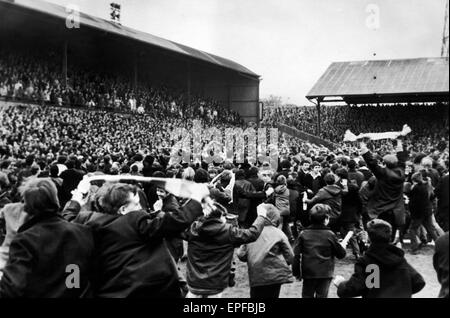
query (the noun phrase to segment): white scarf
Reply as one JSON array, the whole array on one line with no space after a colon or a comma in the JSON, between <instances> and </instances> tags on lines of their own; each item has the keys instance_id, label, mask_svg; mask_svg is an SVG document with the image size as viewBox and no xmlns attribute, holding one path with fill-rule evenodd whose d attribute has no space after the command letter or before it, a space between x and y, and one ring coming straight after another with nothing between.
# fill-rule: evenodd
<instances>
[{"instance_id":1,"label":"white scarf","mask_svg":"<svg viewBox=\"0 0 450 318\"><path fill-rule=\"evenodd\" d=\"M357 136L354 134L349 130L346 131L344 137L344 142L347 141L353 142L360 139L366 138L370 138L371 140L392 139L396 139L400 136L405 136L411 132L412 131L410 127L406 124L403 127L402 131L393 132L373 133L368 133L360 134Z\"/></svg>"}]
</instances>

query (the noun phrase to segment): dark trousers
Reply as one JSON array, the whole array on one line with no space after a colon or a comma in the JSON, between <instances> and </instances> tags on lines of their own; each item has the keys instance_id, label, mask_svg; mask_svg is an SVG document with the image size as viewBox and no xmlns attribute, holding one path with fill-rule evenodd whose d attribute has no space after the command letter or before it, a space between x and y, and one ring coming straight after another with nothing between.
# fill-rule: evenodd
<instances>
[{"instance_id":1,"label":"dark trousers","mask_svg":"<svg viewBox=\"0 0 450 318\"><path fill-rule=\"evenodd\" d=\"M387 212L383 212L377 217L380 219L387 222L391 225L392 229L392 232L391 241L394 241L395 239L396 232L398 228L396 223L395 220L395 216L393 211L385 211Z\"/></svg>"},{"instance_id":2,"label":"dark trousers","mask_svg":"<svg viewBox=\"0 0 450 318\"><path fill-rule=\"evenodd\" d=\"M359 225L359 224L354 223L342 222L341 225L341 231L342 237L345 237L349 231L353 231L353 236L349 239L349 244L352 249L352 251L355 256L359 256L360 255L360 251L356 236L357 230L356 230Z\"/></svg>"},{"instance_id":3,"label":"dark trousers","mask_svg":"<svg viewBox=\"0 0 450 318\"><path fill-rule=\"evenodd\" d=\"M281 222L281 229L288 238L290 242L292 242L294 241L294 237L289 223L289 216L281 216L280 220Z\"/></svg>"},{"instance_id":4,"label":"dark trousers","mask_svg":"<svg viewBox=\"0 0 450 318\"><path fill-rule=\"evenodd\" d=\"M432 219L433 215L431 213L429 214L424 216L420 218L414 219L412 219L410 227L411 237L411 241L412 247L413 249L418 247L420 242L419 240L420 236L420 227L422 226L426 229L427 233L431 235L433 241L436 241L439 236L438 232L434 226Z\"/></svg>"},{"instance_id":5,"label":"dark trousers","mask_svg":"<svg viewBox=\"0 0 450 318\"><path fill-rule=\"evenodd\" d=\"M330 217L329 220L328 226L332 232L333 231L335 233L339 232L340 228L340 225L339 218L335 217Z\"/></svg>"},{"instance_id":6,"label":"dark trousers","mask_svg":"<svg viewBox=\"0 0 450 318\"><path fill-rule=\"evenodd\" d=\"M303 281L302 298L327 298L328 296L329 289L332 278L318 278L314 279L304 279Z\"/></svg>"},{"instance_id":7,"label":"dark trousers","mask_svg":"<svg viewBox=\"0 0 450 318\"><path fill-rule=\"evenodd\" d=\"M442 211L439 211L439 212L435 214L436 218L436 220L441 228L445 232L449 231L449 218L448 209L442 213Z\"/></svg>"},{"instance_id":8,"label":"dark trousers","mask_svg":"<svg viewBox=\"0 0 450 318\"><path fill-rule=\"evenodd\" d=\"M280 291L281 287L281 284L274 284L272 285L258 286L254 287L250 287L250 298L263 299L274 299L279 298Z\"/></svg>"}]
</instances>

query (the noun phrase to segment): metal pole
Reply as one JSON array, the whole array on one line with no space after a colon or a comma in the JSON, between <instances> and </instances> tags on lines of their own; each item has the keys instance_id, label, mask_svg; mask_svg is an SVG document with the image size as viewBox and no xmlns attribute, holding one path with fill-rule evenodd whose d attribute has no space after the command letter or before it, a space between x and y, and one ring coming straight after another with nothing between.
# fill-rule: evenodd
<instances>
[{"instance_id":1,"label":"metal pole","mask_svg":"<svg viewBox=\"0 0 450 318\"><path fill-rule=\"evenodd\" d=\"M191 65L189 61L187 61L187 104L190 105L191 101Z\"/></svg>"},{"instance_id":2,"label":"metal pole","mask_svg":"<svg viewBox=\"0 0 450 318\"><path fill-rule=\"evenodd\" d=\"M137 91L138 81L138 62L139 54L137 49L135 47L134 60L134 87L135 91Z\"/></svg>"},{"instance_id":3,"label":"metal pole","mask_svg":"<svg viewBox=\"0 0 450 318\"><path fill-rule=\"evenodd\" d=\"M321 127L320 122L321 124L321 114L320 101L321 100L317 99L317 115L318 113L317 120L317 133L316 133L318 137L320 137Z\"/></svg>"},{"instance_id":4,"label":"metal pole","mask_svg":"<svg viewBox=\"0 0 450 318\"><path fill-rule=\"evenodd\" d=\"M66 40L64 40L63 47L63 55L62 68L63 82L66 87L67 87L67 70L68 58L67 54L68 46L68 41Z\"/></svg>"}]
</instances>

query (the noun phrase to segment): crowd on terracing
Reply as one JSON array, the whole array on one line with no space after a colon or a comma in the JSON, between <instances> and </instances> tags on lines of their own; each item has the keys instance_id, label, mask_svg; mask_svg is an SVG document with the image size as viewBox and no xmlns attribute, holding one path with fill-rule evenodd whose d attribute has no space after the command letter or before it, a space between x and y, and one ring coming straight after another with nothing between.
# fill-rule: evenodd
<instances>
[{"instance_id":1,"label":"crowd on terracing","mask_svg":"<svg viewBox=\"0 0 450 318\"><path fill-rule=\"evenodd\" d=\"M335 142L337 146L331 149L281 134L269 152L277 148L276 165L269 161L265 148L255 144L260 156L238 160L241 154L228 158L219 156L216 161L206 160L207 154L195 160L173 160L178 137L172 137L176 129L194 130L193 120L199 120L201 129L218 128L224 138L225 128L246 128L238 115L221 107L216 101L197 96L189 99L175 89L151 86L134 86L124 79L70 70L67 85L49 61L2 52L0 56L0 99L11 103L0 106L0 288L0 297L183 297L198 298L221 297L225 289L234 287L234 258L238 258L248 266L249 296L253 298L277 298L283 284L302 280L302 297L326 298L333 283L339 297L410 297L424 288L428 281L405 259L405 253L418 254L433 241L435 250L432 261L442 288L436 295L448 297L448 104L347 107L324 107L322 111L322 138ZM310 107L267 109L263 123L267 128L282 123L315 134L316 109ZM397 139L367 140L343 143L344 132L348 129L356 133L398 131L405 122L413 132ZM355 261L355 271L350 278L334 275L335 260L347 257ZM374 264L383 267L381 288L371 289L365 283L368 274L365 268ZM81 279L77 288L67 284L67 265L77 264ZM238 134L233 138L245 145L230 150L244 149L244 155L249 153L249 138ZM177 266L186 262L186 272L180 274ZM116 181L101 181L115 176Z\"/></svg>"},{"instance_id":2,"label":"crowd on terracing","mask_svg":"<svg viewBox=\"0 0 450 318\"><path fill-rule=\"evenodd\" d=\"M335 143L341 143L345 132L348 129L356 134L370 132L399 131L404 123L411 126L413 133L407 138L406 142L410 143L417 151L430 152L434 150L444 151L449 140L448 103L423 103L421 104L372 105L350 106L321 106L321 131L319 137ZM266 108L263 123L268 126L274 126L280 122L304 132L315 135L317 131L318 112L316 106L304 106L302 107L288 107Z\"/></svg>"}]
</instances>

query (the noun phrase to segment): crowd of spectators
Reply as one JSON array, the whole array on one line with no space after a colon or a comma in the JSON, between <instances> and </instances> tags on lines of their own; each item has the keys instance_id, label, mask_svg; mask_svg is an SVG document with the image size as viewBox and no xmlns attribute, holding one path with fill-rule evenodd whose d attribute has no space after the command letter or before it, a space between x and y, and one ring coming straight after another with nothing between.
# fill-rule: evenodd
<instances>
[{"instance_id":1,"label":"crowd of spectators","mask_svg":"<svg viewBox=\"0 0 450 318\"><path fill-rule=\"evenodd\" d=\"M448 103L438 103L434 104L383 105L341 106L321 106L321 132L319 137L335 143L342 143L345 131L349 129L354 134L373 132L400 131L403 124L408 124L412 129L412 133L407 137L406 141L413 146L417 152L432 152L435 148L444 151L448 145L449 138L448 107ZM266 108L263 123L268 126L273 126L279 123L283 123L299 130L313 135L317 134L317 108L312 106L305 106L301 107L290 107Z\"/></svg>"},{"instance_id":2,"label":"crowd of spectators","mask_svg":"<svg viewBox=\"0 0 450 318\"><path fill-rule=\"evenodd\" d=\"M53 61L61 58L54 52L36 52L31 56L20 51L0 49L0 97L9 100L33 102L35 103L68 107L82 107L139 113L145 113L155 116L172 116L188 118L199 117L210 123L228 123L239 124L243 121L236 112L224 108L215 100L192 94L188 96L183 90L165 85L155 85L139 83L135 83L128 78L116 74L112 75L86 69L80 66L69 66L67 73L68 79L64 79L61 71Z\"/></svg>"},{"instance_id":3,"label":"crowd of spectators","mask_svg":"<svg viewBox=\"0 0 450 318\"><path fill-rule=\"evenodd\" d=\"M448 241L448 104L431 105L340 107L323 107L321 137L339 143L335 149L318 146L282 133L278 139L278 165L276 169L267 161L229 160L207 163L204 157L197 161L172 162L175 140L172 133L177 129L193 130L193 120L199 120L202 128L245 128L238 115L218 107L214 101L196 97L189 103L175 90L162 87L134 87L125 79L71 70L67 86L48 60L0 52L0 94L2 98L18 101L26 100L38 105L6 105L0 107L0 221L0 297L184 297L220 297L225 289L233 286L233 254L238 246L238 258L248 264L251 298L279 297L281 285L303 279L303 297L326 297L334 274L334 259L346 257L346 244L339 241L351 231L348 243L357 265L397 261L383 271L381 281L389 282L374 292L366 290L364 270L357 270L351 278L336 281L339 297L409 297L423 288L426 282L404 259L405 237L410 237L410 253L417 253L432 240L436 242L435 266L442 288L439 295L448 298L448 249L442 248ZM282 122L313 134L316 122L315 107L267 109L263 124L270 127ZM398 130L406 122L414 133L398 139L345 144L341 142L346 128L356 134ZM80 289L69 289L61 268L67 264L79 263L82 280ZM121 182L95 182L86 184L84 176L121 175ZM125 181L130 175L164 178L166 183L157 184ZM175 264L186 260L187 285L182 283ZM187 194L172 193L176 179L182 179Z\"/></svg>"}]
</instances>

